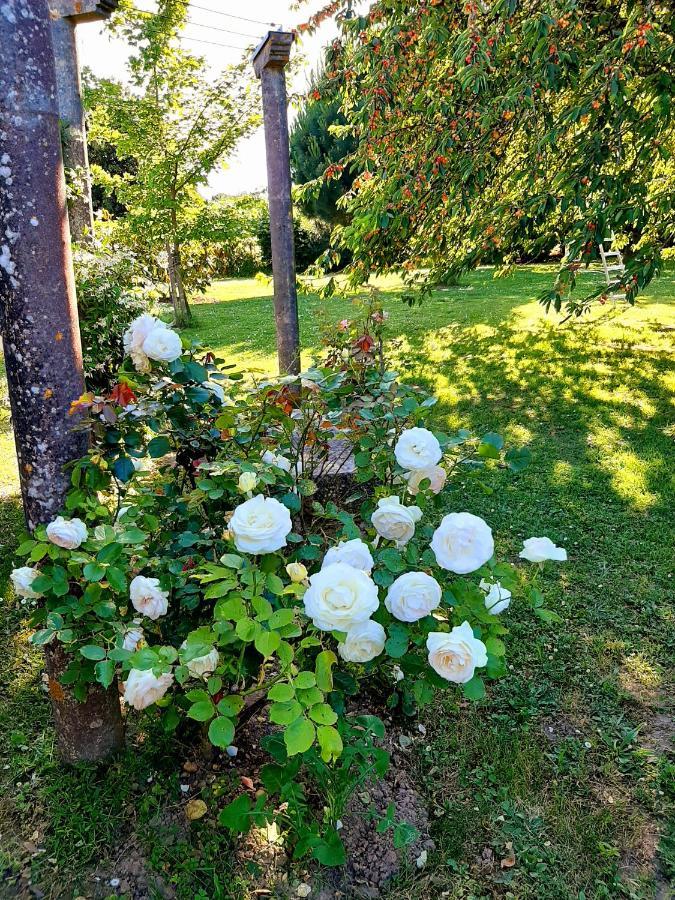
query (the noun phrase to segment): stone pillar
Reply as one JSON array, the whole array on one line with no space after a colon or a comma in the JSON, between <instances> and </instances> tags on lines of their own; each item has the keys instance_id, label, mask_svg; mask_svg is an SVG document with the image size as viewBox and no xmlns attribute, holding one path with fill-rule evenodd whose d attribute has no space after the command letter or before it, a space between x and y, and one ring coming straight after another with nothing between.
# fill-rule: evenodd
<instances>
[{"instance_id":1,"label":"stone pillar","mask_svg":"<svg viewBox=\"0 0 675 900\"><path fill-rule=\"evenodd\" d=\"M0 239L0 320L25 516L29 529L51 520L61 509L70 482L62 467L87 452L87 435L73 430L77 418L69 416L70 403L84 392L81 350L73 274L59 130L55 72L47 0L2 0L0 7ZM106 692L98 684L90 687L90 697L106 695L109 701L79 704L56 689L52 692L60 753L68 762L102 758L120 746L121 716L115 686ZM48 656L58 655L58 648L50 648ZM100 713L102 709L110 710L107 718ZM96 719L87 714L95 707Z\"/></svg>"},{"instance_id":2,"label":"stone pillar","mask_svg":"<svg viewBox=\"0 0 675 900\"><path fill-rule=\"evenodd\" d=\"M261 81L268 181L268 194L273 270L275 316L279 369L281 374L298 374L300 370L300 346L294 250L293 224L285 68L289 60L294 36L291 32L270 31L255 51L253 59L254 71Z\"/></svg>"},{"instance_id":3,"label":"stone pillar","mask_svg":"<svg viewBox=\"0 0 675 900\"><path fill-rule=\"evenodd\" d=\"M64 164L66 169L72 171L74 195L69 202L69 214L72 239L79 242L90 241L93 236L93 215L86 133L78 57L76 27L80 23L107 18L117 6L117 0L50 0L51 33L56 72L59 117L65 128Z\"/></svg>"}]
</instances>

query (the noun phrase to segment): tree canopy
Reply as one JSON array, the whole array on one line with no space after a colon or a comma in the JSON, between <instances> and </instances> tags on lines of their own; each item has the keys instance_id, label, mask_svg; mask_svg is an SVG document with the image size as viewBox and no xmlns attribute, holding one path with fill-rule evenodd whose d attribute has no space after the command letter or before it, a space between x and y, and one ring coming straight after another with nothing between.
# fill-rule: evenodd
<instances>
[{"instance_id":1,"label":"tree canopy","mask_svg":"<svg viewBox=\"0 0 675 900\"><path fill-rule=\"evenodd\" d=\"M380 0L362 17L343 21L342 44L333 64L343 70L342 110L357 141L355 169L360 172L347 206L353 221L338 231L339 241L353 253L352 278L359 282L374 272L400 270L414 284L420 269L429 268L431 281L466 270L498 253L508 266L525 241L535 247L554 233L568 251L554 286L540 299L578 314L607 286L577 298L571 292L579 265L598 257L598 244L612 232L626 248L627 267L619 285L630 302L658 269L661 249L675 237L675 190L673 105L675 60L674 15L671 3L642 0L458 0L404 3L399 0Z\"/></svg>"}]
</instances>

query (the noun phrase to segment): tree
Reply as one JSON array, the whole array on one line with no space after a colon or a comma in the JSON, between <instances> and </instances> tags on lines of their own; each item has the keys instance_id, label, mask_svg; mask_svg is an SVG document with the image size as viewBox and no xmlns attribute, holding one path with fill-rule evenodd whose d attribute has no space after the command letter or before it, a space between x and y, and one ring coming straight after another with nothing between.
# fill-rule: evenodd
<instances>
[{"instance_id":1,"label":"tree","mask_svg":"<svg viewBox=\"0 0 675 900\"><path fill-rule=\"evenodd\" d=\"M468 269L497 251L508 265L522 241L545 241L554 229L568 250L553 287L542 296L543 303L579 314L603 291L602 287L577 300L572 295L577 268L596 257L603 238L613 233L626 245L627 269L616 285L631 303L659 269L660 251L675 235L675 206L673 97L675 64L674 15L671 3L643 0L507 0L449 0L443 3L379 0L365 17L344 22L342 49L335 62L345 72L342 109L358 143L355 155L359 175L347 207L353 222L337 232L342 243L353 252L352 279L362 281L373 272L401 270L413 284L421 267L429 267L431 280Z\"/></svg>"},{"instance_id":2,"label":"tree","mask_svg":"<svg viewBox=\"0 0 675 900\"><path fill-rule=\"evenodd\" d=\"M346 159L356 150L356 141L350 133L336 133L336 129L344 128L346 120L340 109L340 92L342 85L339 70L330 69L337 76L331 79L323 72L314 78L306 99L294 123L290 138L290 151L292 175L295 184L308 186L300 192L299 201L301 208L308 216L321 218L330 224L347 223L350 219L338 202L351 188L354 179L350 164ZM331 49L326 55L329 66L331 61ZM328 169L330 178L323 179Z\"/></svg>"},{"instance_id":3,"label":"tree","mask_svg":"<svg viewBox=\"0 0 675 900\"><path fill-rule=\"evenodd\" d=\"M256 93L241 67L226 67L217 79L208 73L203 59L183 50L176 41L186 20L187 6L182 0L160 0L156 14L142 12L125 2L113 23L135 49L129 63L130 87L111 80L91 81L86 92L92 143L113 144L119 157L136 160L136 172L119 174L97 172L100 181L127 210L123 225L132 240L136 238L155 254L166 251L171 295L177 324L185 324L190 318L181 248L188 241L198 239L204 220L198 186L206 182L210 173L258 122Z\"/></svg>"}]
</instances>

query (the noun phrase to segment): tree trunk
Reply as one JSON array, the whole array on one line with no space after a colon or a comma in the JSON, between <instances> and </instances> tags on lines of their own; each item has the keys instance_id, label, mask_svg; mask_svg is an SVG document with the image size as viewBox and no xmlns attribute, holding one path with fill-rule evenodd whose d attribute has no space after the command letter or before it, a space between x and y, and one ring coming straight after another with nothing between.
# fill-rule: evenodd
<instances>
[{"instance_id":1,"label":"tree trunk","mask_svg":"<svg viewBox=\"0 0 675 900\"><path fill-rule=\"evenodd\" d=\"M122 749L124 742L124 726L121 713L117 679L107 690L98 684L89 685L87 699L83 703L74 698L69 687L61 684L59 680L69 665L70 658L65 652L62 645L56 642L45 647L46 670L48 677L48 686L56 729L58 755L64 763L72 764L80 762L102 762L108 760Z\"/></svg>"},{"instance_id":2,"label":"tree trunk","mask_svg":"<svg viewBox=\"0 0 675 900\"><path fill-rule=\"evenodd\" d=\"M174 243L173 252L173 261L175 279L179 305L181 312L181 316L183 320L181 324L186 325L191 322L192 316L185 291L181 273L181 260L180 249L178 245Z\"/></svg>"},{"instance_id":3,"label":"tree trunk","mask_svg":"<svg viewBox=\"0 0 675 900\"><path fill-rule=\"evenodd\" d=\"M47 0L34 0L29 4L15 0L3 0L0 30L0 232L0 315L8 383L26 522L31 532L38 524L49 522L61 511L71 481L63 467L87 452L87 434L73 430L79 418L69 414L70 403L84 393L82 358L66 205L64 173L61 155L56 79ZM102 759L122 744L122 723L118 695L92 685L87 702L79 705L56 680L68 662L62 645L55 644L46 654L58 742L63 758L72 761Z\"/></svg>"}]
</instances>

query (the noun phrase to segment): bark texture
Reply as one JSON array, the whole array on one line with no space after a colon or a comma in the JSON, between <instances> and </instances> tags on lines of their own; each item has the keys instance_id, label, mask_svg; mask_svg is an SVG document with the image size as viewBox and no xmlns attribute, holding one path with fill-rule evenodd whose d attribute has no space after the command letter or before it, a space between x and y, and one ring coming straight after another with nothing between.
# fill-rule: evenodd
<instances>
[{"instance_id":1,"label":"bark texture","mask_svg":"<svg viewBox=\"0 0 675 900\"><path fill-rule=\"evenodd\" d=\"M70 658L58 642L45 647L46 672L57 736L57 750L62 761L69 764L84 762L103 762L108 760L122 748L124 741L124 728L121 714L117 680L106 690L99 685L90 685L86 701L81 702L74 698L68 686L62 685L60 679L69 664Z\"/></svg>"},{"instance_id":2,"label":"bark texture","mask_svg":"<svg viewBox=\"0 0 675 900\"><path fill-rule=\"evenodd\" d=\"M84 392L81 351L60 140L55 71L50 34L50 19L46 0L4 0L0 5L0 236L0 319L22 495L28 529L51 520L61 511L70 480L63 466L87 452L87 434L73 430L78 418L69 414L70 404ZM48 651L47 660L59 747L67 761L103 759L122 742L122 721L116 686L107 691L93 685L86 703L79 706L56 681L65 664L62 646L56 645Z\"/></svg>"}]
</instances>

